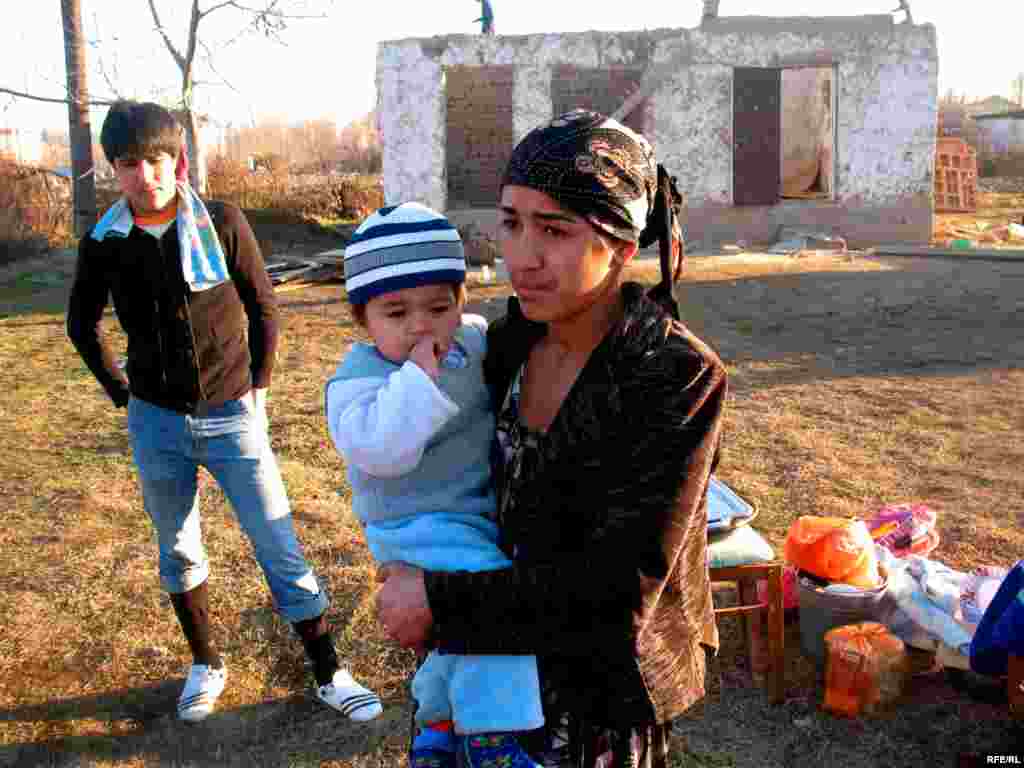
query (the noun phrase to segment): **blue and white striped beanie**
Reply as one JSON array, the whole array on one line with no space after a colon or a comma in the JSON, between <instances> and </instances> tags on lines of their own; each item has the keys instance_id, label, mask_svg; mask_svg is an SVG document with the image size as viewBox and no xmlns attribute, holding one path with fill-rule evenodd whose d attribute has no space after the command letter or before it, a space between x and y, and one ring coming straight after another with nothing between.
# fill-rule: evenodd
<instances>
[{"instance_id":1,"label":"blue and white striped beanie","mask_svg":"<svg viewBox=\"0 0 1024 768\"><path fill-rule=\"evenodd\" d=\"M381 294L416 286L444 283L461 284L465 281L466 266L463 246L459 233L446 217L420 203L408 202L395 206L384 207L372 214L360 224L345 250L344 259L345 282L350 304L360 305Z\"/></svg>"}]
</instances>

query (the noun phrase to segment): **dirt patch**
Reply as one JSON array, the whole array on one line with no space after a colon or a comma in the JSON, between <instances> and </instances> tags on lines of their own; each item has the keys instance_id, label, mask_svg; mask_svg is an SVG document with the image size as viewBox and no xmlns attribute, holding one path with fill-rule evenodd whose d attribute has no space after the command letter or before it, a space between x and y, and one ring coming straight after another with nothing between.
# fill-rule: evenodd
<instances>
[{"instance_id":1,"label":"dirt patch","mask_svg":"<svg viewBox=\"0 0 1024 768\"><path fill-rule=\"evenodd\" d=\"M1019 332L1024 320L1024 305L1019 301L1024 284L1024 263L986 262L971 266L951 259L860 259L860 269L831 269L795 274L770 274L751 279L687 281L679 292L684 320L697 334L712 342L727 359L735 363L802 358L814 369L829 376L915 370L974 368L980 365L1018 365L1024 361L1024 340Z\"/></svg>"}]
</instances>

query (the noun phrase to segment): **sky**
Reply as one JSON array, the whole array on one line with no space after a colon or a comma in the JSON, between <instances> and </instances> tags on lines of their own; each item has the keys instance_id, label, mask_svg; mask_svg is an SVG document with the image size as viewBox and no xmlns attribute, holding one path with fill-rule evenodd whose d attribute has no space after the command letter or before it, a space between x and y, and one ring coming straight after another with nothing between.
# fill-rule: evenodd
<instances>
[{"instance_id":1,"label":"sky","mask_svg":"<svg viewBox=\"0 0 1024 768\"><path fill-rule=\"evenodd\" d=\"M290 19L279 43L260 34L248 34L225 46L245 24L240 12L225 6L204 19L199 32L211 45L216 74L204 68L205 82L196 88L196 106L235 126L270 117L290 123L325 117L343 126L374 109L376 52L378 41L479 31L480 0L281 0L281 7L315 18ZM1019 0L910 0L915 23L930 23L936 26L939 52L939 93L951 91L971 97L1010 96L1012 78L1024 70L1024 3ZM146 0L81 0L83 26L88 46L90 93L97 98L116 96L168 100L180 87L179 72L155 29ZM652 0L628 3L595 0L492 0L498 34L521 34L695 27L699 22L702 0ZM0 87L60 98L65 92L64 49L58 0L0 0L0 6L18 6L0 29ZM823 16L887 13L900 3L890 0L721 0L720 15ZM0 127L67 130L67 108L0 95ZM185 48L188 0L155 0L165 28L178 48ZM200 0L202 10L216 5L222 0ZM103 110L93 114L93 130L98 130Z\"/></svg>"}]
</instances>

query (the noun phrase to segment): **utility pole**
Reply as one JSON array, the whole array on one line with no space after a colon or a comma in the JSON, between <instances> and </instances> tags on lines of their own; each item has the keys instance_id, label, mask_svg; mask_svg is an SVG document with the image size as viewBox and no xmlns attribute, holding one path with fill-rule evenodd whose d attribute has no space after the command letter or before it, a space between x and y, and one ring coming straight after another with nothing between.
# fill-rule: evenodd
<instances>
[{"instance_id":1,"label":"utility pole","mask_svg":"<svg viewBox=\"0 0 1024 768\"><path fill-rule=\"evenodd\" d=\"M97 222L97 208L92 150L92 135L90 122L84 41L82 34L80 0L61 0L68 94L69 134L73 181L73 220L75 237L83 237Z\"/></svg>"}]
</instances>

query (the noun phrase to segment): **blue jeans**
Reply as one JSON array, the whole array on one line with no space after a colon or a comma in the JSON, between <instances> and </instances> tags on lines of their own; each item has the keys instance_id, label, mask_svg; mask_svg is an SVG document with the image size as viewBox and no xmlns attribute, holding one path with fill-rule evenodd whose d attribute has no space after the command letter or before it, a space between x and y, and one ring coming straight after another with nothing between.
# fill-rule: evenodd
<instances>
[{"instance_id":1,"label":"blue jeans","mask_svg":"<svg viewBox=\"0 0 1024 768\"><path fill-rule=\"evenodd\" d=\"M290 623L317 617L326 611L328 602L304 556L295 534L286 491L270 444L264 416L256 411L250 394L241 399L228 402L199 417L174 412L133 397L128 405L128 427L146 510L154 525L159 549L159 570L162 587L170 593L186 592L204 583L210 572L201 536L197 478L200 464L212 474L228 498L262 568L280 615Z\"/></svg>"}]
</instances>

